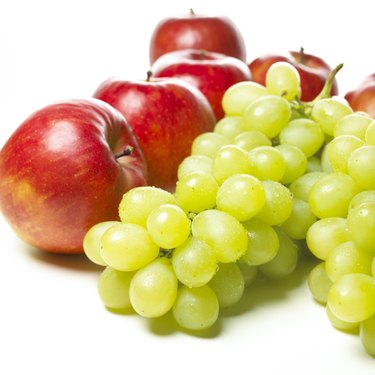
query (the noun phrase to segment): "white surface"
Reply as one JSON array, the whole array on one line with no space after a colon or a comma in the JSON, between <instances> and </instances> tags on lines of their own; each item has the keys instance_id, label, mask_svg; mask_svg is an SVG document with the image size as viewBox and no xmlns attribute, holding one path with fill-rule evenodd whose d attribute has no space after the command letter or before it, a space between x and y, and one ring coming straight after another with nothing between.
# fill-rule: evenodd
<instances>
[{"instance_id":1,"label":"white surface","mask_svg":"<svg viewBox=\"0 0 375 375\"><path fill-rule=\"evenodd\" d=\"M327 374L333 371L342 374L374 374L375 360L365 354L357 336L344 334L333 329L329 324L322 307L312 301L306 286L306 274L312 264L303 264L293 276L283 281L250 289L243 304L223 315L217 327L206 335L190 335L177 330L169 318L149 322L137 316L121 316L110 313L102 307L96 289L99 270L81 257L52 256L32 249L20 242L0 215L1 250L0 373L9 375L30 373L47 374L151 373L156 374L227 373L271 374L276 373L303 374ZM21 122L36 109L60 99L88 97L105 78L120 74L129 78L144 78L148 67L148 44L151 33L157 22L165 16L185 13L192 6L196 12L225 14L234 20L246 38L249 60L267 52L297 49L302 45L307 53L318 54L333 66L344 61L345 65L338 78L342 94L353 87L366 75L375 71L373 45L373 6L371 2L359 0L355 2L323 1L251 1L244 10L244 1L232 1L220 4L215 1L97 1L67 0L63 1L13 0L0 3L0 147Z\"/></svg>"}]
</instances>

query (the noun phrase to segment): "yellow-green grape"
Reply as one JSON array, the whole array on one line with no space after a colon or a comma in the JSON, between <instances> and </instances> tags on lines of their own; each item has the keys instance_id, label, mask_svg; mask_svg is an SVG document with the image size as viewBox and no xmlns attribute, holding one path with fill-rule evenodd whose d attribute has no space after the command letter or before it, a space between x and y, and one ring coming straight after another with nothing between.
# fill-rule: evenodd
<instances>
[{"instance_id":1,"label":"yellow-green grape","mask_svg":"<svg viewBox=\"0 0 375 375\"><path fill-rule=\"evenodd\" d=\"M361 342L366 352L372 356L375 356L375 313L374 315L364 321L360 323L360 336Z\"/></svg>"},{"instance_id":2,"label":"yellow-green grape","mask_svg":"<svg viewBox=\"0 0 375 375\"><path fill-rule=\"evenodd\" d=\"M348 173L361 188L368 190L375 189L375 146L369 145L358 148L351 153L348 160Z\"/></svg>"},{"instance_id":3,"label":"yellow-green grape","mask_svg":"<svg viewBox=\"0 0 375 375\"><path fill-rule=\"evenodd\" d=\"M233 305L239 301L243 295L244 291L245 285L244 279L240 269L236 263L221 263L217 272L208 284L215 293L217 297L219 304L220 308L227 308Z\"/></svg>"},{"instance_id":4,"label":"yellow-green grape","mask_svg":"<svg viewBox=\"0 0 375 375\"><path fill-rule=\"evenodd\" d=\"M122 222L127 223L139 224L145 227L148 216L152 210L162 204L168 204L166 203L174 204L176 201L175 197L169 192L156 187L144 186L134 188L125 193L119 205L119 215Z\"/></svg>"},{"instance_id":5,"label":"yellow-green grape","mask_svg":"<svg viewBox=\"0 0 375 375\"><path fill-rule=\"evenodd\" d=\"M323 177L327 175L327 172L319 171L310 172L303 175L298 178L289 185L289 188L294 197L301 199L308 202L308 197L311 189L314 184Z\"/></svg>"},{"instance_id":6,"label":"yellow-green grape","mask_svg":"<svg viewBox=\"0 0 375 375\"><path fill-rule=\"evenodd\" d=\"M287 220L290 215L292 211L292 199L293 197L289 189L280 183L272 180L262 182L266 194L266 198L264 206L260 212L257 217L272 226L276 225L280 225Z\"/></svg>"},{"instance_id":7,"label":"yellow-green grape","mask_svg":"<svg viewBox=\"0 0 375 375\"><path fill-rule=\"evenodd\" d=\"M368 126L366 130L365 136L365 140L368 145L375 145L375 120L370 119L372 120Z\"/></svg>"},{"instance_id":8,"label":"yellow-green grape","mask_svg":"<svg viewBox=\"0 0 375 375\"><path fill-rule=\"evenodd\" d=\"M359 138L364 141L366 132L372 120L371 118L360 113L352 113L341 118L337 123L334 128L334 138L343 135L351 135Z\"/></svg>"},{"instance_id":9,"label":"yellow-green grape","mask_svg":"<svg viewBox=\"0 0 375 375\"><path fill-rule=\"evenodd\" d=\"M217 151L213 159L213 169L212 171L213 175L219 184L221 184L229 177L235 174L250 174L250 162L248 157L248 153L237 146L233 145L224 146Z\"/></svg>"},{"instance_id":10,"label":"yellow-green grape","mask_svg":"<svg viewBox=\"0 0 375 375\"><path fill-rule=\"evenodd\" d=\"M224 263L234 262L240 258L245 252L247 248L248 242L247 232L243 225L234 217L222 211L213 209L209 210L203 211L196 215L192 222L192 226L191 227L193 236L207 243L214 251L217 261Z\"/></svg>"},{"instance_id":11,"label":"yellow-green grape","mask_svg":"<svg viewBox=\"0 0 375 375\"><path fill-rule=\"evenodd\" d=\"M161 205L153 210L150 214L147 220L147 229L152 240L159 246L165 249L172 249L182 244L188 237L190 233L190 221L186 214L178 205L166 204L165 205Z\"/></svg>"},{"instance_id":12,"label":"yellow-green grape","mask_svg":"<svg viewBox=\"0 0 375 375\"><path fill-rule=\"evenodd\" d=\"M214 128L214 132L220 134L221 134L231 141L239 134L243 131L242 124L242 116L226 116L219 120L216 124Z\"/></svg>"},{"instance_id":13,"label":"yellow-green grape","mask_svg":"<svg viewBox=\"0 0 375 375\"><path fill-rule=\"evenodd\" d=\"M101 222L96 224L89 229L85 235L83 241L83 247L85 254L93 263L104 266L106 265L105 261L102 258L100 252L100 240L105 231L113 225L119 223L115 221L107 221L105 222Z\"/></svg>"},{"instance_id":14,"label":"yellow-green grape","mask_svg":"<svg viewBox=\"0 0 375 375\"><path fill-rule=\"evenodd\" d=\"M371 272L373 277L375 278L375 258L374 256L372 263Z\"/></svg>"},{"instance_id":15,"label":"yellow-green grape","mask_svg":"<svg viewBox=\"0 0 375 375\"><path fill-rule=\"evenodd\" d=\"M133 276L135 272L125 272L116 270L110 267L106 267L100 275L98 282L98 290L100 298L104 305L111 310L119 312L126 312L131 310L131 306L129 294L130 283Z\"/></svg>"},{"instance_id":16,"label":"yellow-green grape","mask_svg":"<svg viewBox=\"0 0 375 375\"><path fill-rule=\"evenodd\" d=\"M241 272L244 279L245 285L245 287L247 287L251 285L255 280L258 273L258 267L256 266L252 266L245 263L239 262L237 262L237 264Z\"/></svg>"},{"instance_id":17,"label":"yellow-green grape","mask_svg":"<svg viewBox=\"0 0 375 375\"><path fill-rule=\"evenodd\" d=\"M307 159L307 169L306 169L308 173L311 172L318 172L323 171L320 158L316 156L312 156Z\"/></svg>"},{"instance_id":18,"label":"yellow-green grape","mask_svg":"<svg viewBox=\"0 0 375 375\"><path fill-rule=\"evenodd\" d=\"M189 287L198 287L207 284L215 274L217 270L217 264L215 254L211 247L206 243L194 237L189 237L184 243L173 251L172 264L176 275L179 281Z\"/></svg>"},{"instance_id":19,"label":"yellow-green grape","mask_svg":"<svg viewBox=\"0 0 375 375\"><path fill-rule=\"evenodd\" d=\"M321 262L316 265L313 268L309 273L308 278L308 287L311 294L314 299L318 302L322 304L326 304L329 290L333 283L328 276L325 267L325 262Z\"/></svg>"},{"instance_id":20,"label":"yellow-green grape","mask_svg":"<svg viewBox=\"0 0 375 375\"><path fill-rule=\"evenodd\" d=\"M349 210L356 208L361 204L363 203L370 202L375 202L375 190L366 190L360 192L353 197L349 205Z\"/></svg>"},{"instance_id":21,"label":"yellow-green grape","mask_svg":"<svg viewBox=\"0 0 375 375\"><path fill-rule=\"evenodd\" d=\"M220 187L216 196L216 205L219 210L229 213L240 221L248 220L260 212L264 205L265 201L265 192L262 183L255 177L245 174L236 174L226 179Z\"/></svg>"},{"instance_id":22,"label":"yellow-green grape","mask_svg":"<svg viewBox=\"0 0 375 375\"><path fill-rule=\"evenodd\" d=\"M275 227L275 230L278 236L279 242L279 248L277 253L275 257L267 263L263 264L258 267L261 272L268 277L274 279L278 279L284 277L291 274L295 269L297 265L298 259L299 249L297 243L292 240L281 228Z\"/></svg>"},{"instance_id":23,"label":"yellow-green grape","mask_svg":"<svg viewBox=\"0 0 375 375\"><path fill-rule=\"evenodd\" d=\"M333 314L340 319L348 322L357 323L366 320L375 314L375 279L368 275L357 273L350 274L346 274L333 283L329 291L327 302Z\"/></svg>"},{"instance_id":24,"label":"yellow-green grape","mask_svg":"<svg viewBox=\"0 0 375 375\"><path fill-rule=\"evenodd\" d=\"M175 195L179 206L187 212L192 212L197 213L207 209L213 208L216 204L216 197L218 189L218 184L212 174L205 172L196 171L185 175L177 181Z\"/></svg>"},{"instance_id":25,"label":"yellow-green grape","mask_svg":"<svg viewBox=\"0 0 375 375\"><path fill-rule=\"evenodd\" d=\"M327 145L329 144L327 144L322 148L321 155L321 166L323 171L329 173L334 172L333 168L330 163L330 161L328 157L328 149Z\"/></svg>"},{"instance_id":26,"label":"yellow-green grape","mask_svg":"<svg viewBox=\"0 0 375 375\"><path fill-rule=\"evenodd\" d=\"M357 194L360 190L353 178L346 174L339 172L335 172L327 175L318 180L311 188L308 201L312 211L318 218L337 217L346 217L351 199Z\"/></svg>"},{"instance_id":27,"label":"yellow-green grape","mask_svg":"<svg viewBox=\"0 0 375 375\"><path fill-rule=\"evenodd\" d=\"M292 211L290 215L286 221L282 224L282 228L292 239L299 240L305 239L308 230L312 224L316 222L317 218L312 212L309 204L301 199L293 197L293 204Z\"/></svg>"},{"instance_id":28,"label":"yellow-green grape","mask_svg":"<svg viewBox=\"0 0 375 375\"><path fill-rule=\"evenodd\" d=\"M349 241L341 244L334 248L330 253L327 258L326 263L326 269L328 277L334 282L338 280L342 276L346 274L352 273L356 273L371 274L371 263L374 255L371 255L357 248L357 247L353 241Z\"/></svg>"},{"instance_id":29,"label":"yellow-green grape","mask_svg":"<svg viewBox=\"0 0 375 375\"><path fill-rule=\"evenodd\" d=\"M164 257L159 257L149 264L135 273L131 281L130 286L129 293L131 304L134 309L139 315L150 318L159 317L167 313L172 307L176 300L178 285L177 277L174 273L170 260Z\"/></svg>"},{"instance_id":30,"label":"yellow-green grape","mask_svg":"<svg viewBox=\"0 0 375 375\"><path fill-rule=\"evenodd\" d=\"M289 63L280 61L272 64L269 68L266 74L265 81L266 88L269 93L275 95L279 95L288 100L292 100L296 98L299 92L300 88L300 76L296 68Z\"/></svg>"},{"instance_id":31,"label":"yellow-green grape","mask_svg":"<svg viewBox=\"0 0 375 375\"><path fill-rule=\"evenodd\" d=\"M174 318L179 325L184 328L190 330L202 330L210 328L217 320L219 313L219 305L218 300L215 294L209 286L205 285L197 288L189 288L185 286L180 287L178 291L176 300L172 310Z\"/></svg>"},{"instance_id":32,"label":"yellow-green grape","mask_svg":"<svg viewBox=\"0 0 375 375\"><path fill-rule=\"evenodd\" d=\"M246 228L248 237L249 239L247 249L241 258L239 262L252 266L263 264L268 262L276 256L279 249L279 239L275 230L268 224L258 219L253 219L243 223L244 227Z\"/></svg>"},{"instance_id":33,"label":"yellow-green grape","mask_svg":"<svg viewBox=\"0 0 375 375\"><path fill-rule=\"evenodd\" d=\"M279 145L275 147L281 154L283 156L286 166L285 172L280 180L281 183L285 184L289 184L305 173L307 168L307 159L305 155L302 150L295 146L285 144L287 145Z\"/></svg>"},{"instance_id":34,"label":"yellow-green grape","mask_svg":"<svg viewBox=\"0 0 375 375\"><path fill-rule=\"evenodd\" d=\"M331 218L325 218L317 221L313 224L311 226L307 232L306 237L307 245L313 255L322 260L326 260L333 249L342 243L350 240L350 237L346 218L336 217Z\"/></svg>"},{"instance_id":35,"label":"yellow-green grape","mask_svg":"<svg viewBox=\"0 0 375 375\"><path fill-rule=\"evenodd\" d=\"M262 180L269 180L280 181L284 174L286 170L286 164L285 160L283 156L279 150L273 147L269 146L260 146L255 148L248 153L248 157L250 162L250 174Z\"/></svg>"},{"instance_id":36,"label":"yellow-green grape","mask_svg":"<svg viewBox=\"0 0 375 375\"><path fill-rule=\"evenodd\" d=\"M328 304L326 307L326 313L329 321L332 326L337 329L341 331L348 332L357 332L359 327L359 323L357 322L348 322L341 319L336 316L331 310Z\"/></svg>"},{"instance_id":37,"label":"yellow-green grape","mask_svg":"<svg viewBox=\"0 0 375 375\"><path fill-rule=\"evenodd\" d=\"M347 219L347 224L349 229L350 237L360 249L374 253L375 251L375 202L365 202L354 208L349 211Z\"/></svg>"},{"instance_id":38,"label":"yellow-green grape","mask_svg":"<svg viewBox=\"0 0 375 375\"><path fill-rule=\"evenodd\" d=\"M202 155L210 157L213 157L218 150L222 147L226 145L230 144L230 140L222 134L211 132L207 132L201 134L196 137L192 143L191 155Z\"/></svg>"},{"instance_id":39,"label":"yellow-green grape","mask_svg":"<svg viewBox=\"0 0 375 375\"><path fill-rule=\"evenodd\" d=\"M233 143L237 146L245 150L246 151L250 151L255 148L259 146L271 146L272 144L271 140L263 133L261 131L257 130L250 130L242 132L235 137Z\"/></svg>"},{"instance_id":40,"label":"yellow-green grape","mask_svg":"<svg viewBox=\"0 0 375 375\"><path fill-rule=\"evenodd\" d=\"M309 119L301 118L303 119L296 119L289 122L282 130L279 135L279 140L281 145L287 144L295 146L299 148L305 154L307 158L313 155L320 150L324 142L324 134L319 124L313 120Z\"/></svg>"},{"instance_id":41,"label":"yellow-green grape","mask_svg":"<svg viewBox=\"0 0 375 375\"><path fill-rule=\"evenodd\" d=\"M186 174L193 172L201 172L212 173L212 162L213 164L212 158L204 155L190 155L183 160L180 164L178 168L177 175L178 179L180 179Z\"/></svg>"},{"instance_id":42,"label":"yellow-green grape","mask_svg":"<svg viewBox=\"0 0 375 375\"><path fill-rule=\"evenodd\" d=\"M322 99L316 102L313 107L311 113L312 119L320 124L324 132L332 137L334 134L334 130L336 125L343 117L352 113L353 112L349 105L341 100L337 98L325 98L327 99Z\"/></svg>"},{"instance_id":43,"label":"yellow-green grape","mask_svg":"<svg viewBox=\"0 0 375 375\"><path fill-rule=\"evenodd\" d=\"M348 160L351 153L355 150L364 145L364 141L363 141L357 137L350 135L342 135L334 138L331 142L327 144L327 156L329 160L331 166L334 171L338 172L347 173L348 171Z\"/></svg>"},{"instance_id":44,"label":"yellow-green grape","mask_svg":"<svg viewBox=\"0 0 375 375\"><path fill-rule=\"evenodd\" d=\"M258 130L264 133L269 138L273 138L279 134L281 130L285 127L289 120L291 115L291 110L289 102L280 96L268 95L259 98L253 101L246 109L243 115L243 124L245 130Z\"/></svg>"},{"instance_id":45,"label":"yellow-green grape","mask_svg":"<svg viewBox=\"0 0 375 375\"><path fill-rule=\"evenodd\" d=\"M117 270L124 271L134 271L148 264L158 256L159 252L159 246L153 242L147 230L141 225L129 223L120 223L113 225L105 231L100 240L100 253L102 258L106 264Z\"/></svg>"},{"instance_id":46,"label":"yellow-green grape","mask_svg":"<svg viewBox=\"0 0 375 375\"><path fill-rule=\"evenodd\" d=\"M223 96L222 103L223 109L226 115L235 116L241 116L247 107L256 99L263 96L267 95L267 91L265 87L255 82L251 81L243 81L245 82L240 82L233 85L227 89Z\"/></svg>"}]
</instances>

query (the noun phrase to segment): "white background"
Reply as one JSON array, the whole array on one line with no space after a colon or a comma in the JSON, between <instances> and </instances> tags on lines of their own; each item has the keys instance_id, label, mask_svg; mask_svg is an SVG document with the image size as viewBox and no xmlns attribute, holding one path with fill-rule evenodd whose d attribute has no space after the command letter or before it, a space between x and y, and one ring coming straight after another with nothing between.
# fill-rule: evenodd
<instances>
[{"instance_id":1,"label":"white background","mask_svg":"<svg viewBox=\"0 0 375 375\"><path fill-rule=\"evenodd\" d=\"M251 288L240 305L223 314L218 325L206 334L192 335L179 331L169 318L149 321L134 315L128 316L114 315L103 308L96 291L96 283L100 270L88 262L84 256L70 257L44 254L20 242L0 215L1 251L0 292L0 373L9 375L30 373L47 374L151 373L155 374L226 373L270 374L277 373L302 374L375 374L375 360L366 355L357 336L342 333L330 327L323 308L312 300L306 286L306 276L312 262L303 262L295 274L285 280ZM303 46L306 52L318 55L333 66L343 61L345 65L338 78L341 94L354 87L368 74L375 72L373 41L374 31L374 6L368 1L249 1L170 1L116 0L97 1L67 0L61 1L13 0L0 3L0 148L21 122L35 110L56 100L89 97L103 80L119 74L130 79L143 79L149 67L148 58L149 39L157 22L164 17L185 14L191 6L197 13L224 14L230 17L243 33L247 46L249 60L268 52L295 50Z\"/></svg>"}]
</instances>

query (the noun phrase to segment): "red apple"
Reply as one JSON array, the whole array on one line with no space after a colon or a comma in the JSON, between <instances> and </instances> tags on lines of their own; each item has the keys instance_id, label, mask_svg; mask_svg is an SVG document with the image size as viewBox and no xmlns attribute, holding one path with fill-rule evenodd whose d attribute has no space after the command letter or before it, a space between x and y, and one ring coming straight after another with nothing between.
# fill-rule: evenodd
<instances>
[{"instance_id":1,"label":"red apple","mask_svg":"<svg viewBox=\"0 0 375 375\"><path fill-rule=\"evenodd\" d=\"M171 77L180 78L192 84L196 87L205 95L214 111L217 120L221 119L224 115L222 104L222 98L225 92L229 87L238 82L250 80L251 76L248 66L241 60L223 54L193 49L187 49L185 50L175 51L167 53L158 58L152 66L151 69L154 77Z\"/></svg>"},{"instance_id":2,"label":"red apple","mask_svg":"<svg viewBox=\"0 0 375 375\"><path fill-rule=\"evenodd\" d=\"M49 252L60 253L83 253L82 241L85 234L92 225L102 221L118 219L118 206L123 194L132 187L146 184L146 164L142 152L131 128L120 113L107 104L95 99L74 100L55 103L37 111L27 118L11 136L0 152L0 209L5 218L18 236L32 246Z\"/></svg>"},{"instance_id":3,"label":"red apple","mask_svg":"<svg viewBox=\"0 0 375 375\"><path fill-rule=\"evenodd\" d=\"M174 191L177 178L177 168L184 158L190 154L192 141L201 133L214 130L215 122L214 114L205 96L193 86L181 80L172 78L150 78L146 80L127 80L119 78L113 78L103 82L95 92L94 97L105 101L120 111L127 119L134 130L147 160L149 176L148 184L160 187L170 191Z\"/></svg>"},{"instance_id":4,"label":"red apple","mask_svg":"<svg viewBox=\"0 0 375 375\"><path fill-rule=\"evenodd\" d=\"M360 84L357 88L348 92L345 96L354 111L362 111L367 112L370 116L375 117L375 73L366 77Z\"/></svg>"},{"instance_id":5,"label":"red apple","mask_svg":"<svg viewBox=\"0 0 375 375\"><path fill-rule=\"evenodd\" d=\"M189 14L179 17L166 18L160 21L152 33L150 44L150 62L153 63L157 58L166 53L172 51L192 48L221 53L234 57L246 62L246 49L243 37L239 30L231 20L224 16L216 16L200 15L196 14L191 10Z\"/></svg>"},{"instance_id":6,"label":"red apple","mask_svg":"<svg viewBox=\"0 0 375 375\"><path fill-rule=\"evenodd\" d=\"M278 61L284 61L289 63L295 67L300 74L301 82L301 101L312 101L321 91L329 74L332 69L324 60L319 57L309 54L304 53L303 48L299 52L291 51L286 54L268 54L254 59L249 65L250 70L254 81L263 85L265 85L265 78L267 71L272 64ZM331 95L337 95L338 91L336 79L332 85Z\"/></svg>"}]
</instances>

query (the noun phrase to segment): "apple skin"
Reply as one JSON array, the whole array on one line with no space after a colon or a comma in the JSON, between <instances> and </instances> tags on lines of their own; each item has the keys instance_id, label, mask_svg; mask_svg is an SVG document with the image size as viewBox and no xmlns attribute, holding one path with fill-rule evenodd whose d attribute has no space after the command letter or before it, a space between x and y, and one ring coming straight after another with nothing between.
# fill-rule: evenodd
<instances>
[{"instance_id":1,"label":"apple skin","mask_svg":"<svg viewBox=\"0 0 375 375\"><path fill-rule=\"evenodd\" d=\"M287 62L294 66L300 74L301 84L301 101L312 101L321 91L329 74L332 69L323 59L314 55L304 53L302 49L301 51L291 51L285 54L266 54L255 59L248 65L254 81L263 85L265 85L265 78L267 71L272 64L279 61ZM338 87L336 79L332 85L331 95L338 95Z\"/></svg>"},{"instance_id":2,"label":"apple skin","mask_svg":"<svg viewBox=\"0 0 375 375\"><path fill-rule=\"evenodd\" d=\"M0 208L3 215L17 235L24 241L34 247L48 252L66 254L83 252L82 244L83 238L90 227L99 222L118 219L118 205L124 193L132 187L146 184L147 172L145 159L132 129L121 114L106 103L94 99L62 101L49 105L33 113L15 130L3 147L0 153ZM133 148L130 155L116 158L128 145Z\"/></svg>"},{"instance_id":3,"label":"apple skin","mask_svg":"<svg viewBox=\"0 0 375 375\"><path fill-rule=\"evenodd\" d=\"M237 58L246 62L246 49L243 37L241 33L234 23L228 18L224 16L218 16L198 15L192 11L188 14L180 17L172 17L166 18L160 21L155 28L151 36L149 53L151 64L164 54L171 51L187 49L200 49L220 53Z\"/></svg>"},{"instance_id":4,"label":"apple skin","mask_svg":"<svg viewBox=\"0 0 375 375\"><path fill-rule=\"evenodd\" d=\"M118 77L113 77L102 83L94 93L94 97L103 100L120 111L132 126L147 160L149 179L147 183L173 192L175 188L178 167L184 158L190 155L192 142L201 133L214 130L215 122L214 114L206 98L198 89L182 80L173 78L149 78L145 80L128 80Z\"/></svg>"},{"instance_id":5,"label":"apple skin","mask_svg":"<svg viewBox=\"0 0 375 375\"><path fill-rule=\"evenodd\" d=\"M350 91L345 95L345 99L347 100L354 111L363 111L368 113L371 117L375 117L375 72L365 78L359 85L356 89Z\"/></svg>"},{"instance_id":6,"label":"apple skin","mask_svg":"<svg viewBox=\"0 0 375 375\"><path fill-rule=\"evenodd\" d=\"M164 54L155 61L151 68L154 77L173 77L182 79L192 84L196 87L205 95L214 111L217 121L224 117L224 112L222 106L222 98L225 92L229 87L238 82L251 80L251 75L248 66L242 61L233 57L213 52L191 49L175 51Z\"/></svg>"}]
</instances>

